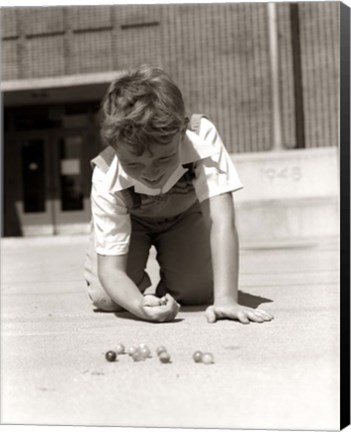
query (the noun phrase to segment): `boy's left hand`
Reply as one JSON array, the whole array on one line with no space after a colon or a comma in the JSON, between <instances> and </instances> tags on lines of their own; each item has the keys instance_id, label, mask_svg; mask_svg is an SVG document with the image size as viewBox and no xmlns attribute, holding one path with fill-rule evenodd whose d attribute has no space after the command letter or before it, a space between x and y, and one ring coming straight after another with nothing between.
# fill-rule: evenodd
<instances>
[{"instance_id":1,"label":"boy's left hand","mask_svg":"<svg viewBox=\"0 0 351 432\"><path fill-rule=\"evenodd\" d=\"M143 306L149 306L149 307L165 305L166 304L166 300L165 297L160 298L152 294L144 294Z\"/></svg>"},{"instance_id":2,"label":"boy's left hand","mask_svg":"<svg viewBox=\"0 0 351 432\"><path fill-rule=\"evenodd\" d=\"M180 306L172 296L168 293L163 296L164 297L159 298L153 295L146 295L143 297L141 305L144 312L149 320L159 322L166 322L173 321L177 314L180 308Z\"/></svg>"},{"instance_id":3,"label":"boy's left hand","mask_svg":"<svg viewBox=\"0 0 351 432\"><path fill-rule=\"evenodd\" d=\"M208 307L205 312L205 315L209 323L213 323L220 319L230 319L237 320L244 324L249 324L251 320L253 322L261 323L272 320L273 316L266 312L260 309L254 309L247 307L242 306L236 303L228 303L230 304L217 305L215 304Z\"/></svg>"}]
</instances>

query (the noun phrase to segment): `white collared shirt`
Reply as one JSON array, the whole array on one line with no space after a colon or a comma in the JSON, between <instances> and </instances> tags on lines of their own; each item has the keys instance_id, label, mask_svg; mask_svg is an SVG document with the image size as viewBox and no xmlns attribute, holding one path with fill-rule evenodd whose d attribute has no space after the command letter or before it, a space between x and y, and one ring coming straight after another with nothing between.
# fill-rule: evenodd
<instances>
[{"instance_id":1,"label":"white collared shirt","mask_svg":"<svg viewBox=\"0 0 351 432\"><path fill-rule=\"evenodd\" d=\"M94 170L92 180L91 202L95 236L95 249L98 254L105 255L125 255L128 251L131 228L130 216L124 201L118 192L133 186L135 192L155 196L169 191L188 170L181 165L196 161L195 174L193 185L199 202L224 193L238 190L243 187L233 163L214 125L206 118L202 118L200 122L199 133L188 130L185 138L180 147L180 163L162 188L151 188L134 179L127 174L115 156L106 174L96 166Z\"/></svg>"}]
</instances>

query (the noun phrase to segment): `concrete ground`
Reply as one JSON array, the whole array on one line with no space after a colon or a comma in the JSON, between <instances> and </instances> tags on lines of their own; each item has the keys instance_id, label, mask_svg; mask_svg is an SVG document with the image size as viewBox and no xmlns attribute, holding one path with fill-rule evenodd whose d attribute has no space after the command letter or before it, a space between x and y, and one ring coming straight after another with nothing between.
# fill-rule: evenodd
<instances>
[{"instance_id":1,"label":"concrete ground","mask_svg":"<svg viewBox=\"0 0 351 432\"><path fill-rule=\"evenodd\" d=\"M2 239L1 356L1 424L71 425L263 429L320 429L324 430L339 429L339 257L337 240L309 243L299 247L241 249L240 299L242 303L254 307L259 306L276 317L271 323L242 325L237 322L221 321L211 325L206 322L203 308L187 308L181 311L176 322L163 324L148 323L133 319L129 314L99 313L93 311L85 295L82 266L86 244L86 237ZM103 354L120 342L127 346L137 343L146 343L154 351L158 345L166 345L172 357L172 364L161 364L155 356L143 362L134 363L128 356L121 356L116 363L107 363ZM216 358L214 365L194 364L191 354L198 349L212 352ZM149 265L151 276L157 278L157 266L152 258Z\"/></svg>"}]
</instances>

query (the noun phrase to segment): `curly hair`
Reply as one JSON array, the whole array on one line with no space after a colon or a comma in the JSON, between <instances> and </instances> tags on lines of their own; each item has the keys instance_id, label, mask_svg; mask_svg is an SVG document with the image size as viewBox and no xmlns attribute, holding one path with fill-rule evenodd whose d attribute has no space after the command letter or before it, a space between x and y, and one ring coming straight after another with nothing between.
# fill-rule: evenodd
<instances>
[{"instance_id":1,"label":"curly hair","mask_svg":"<svg viewBox=\"0 0 351 432\"><path fill-rule=\"evenodd\" d=\"M185 115L184 103L182 93L167 74L161 68L143 65L129 71L111 83L107 92L102 101L101 108L102 117L100 134L104 142L116 149L121 145L129 145L134 153L139 155L149 148L150 143L165 144L169 143L177 133L183 129L187 122Z\"/></svg>"}]
</instances>

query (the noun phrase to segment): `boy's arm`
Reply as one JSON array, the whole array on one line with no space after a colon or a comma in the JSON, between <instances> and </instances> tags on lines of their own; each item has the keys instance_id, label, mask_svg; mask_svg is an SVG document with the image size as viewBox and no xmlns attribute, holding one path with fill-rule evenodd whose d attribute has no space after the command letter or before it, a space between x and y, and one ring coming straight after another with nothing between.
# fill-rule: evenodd
<instances>
[{"instance_id":1,"label":"boy's arm","mask_svg":"<svg viewBox=\"0 0 351 432\"><path fill-rule=\"evenodd\" d=\"M239 263L239 245L238 236L235 223L235 217L233 201L231 193L226 193L213 197L202 203L203 211L206 220L209 225L211 235L210 236L214 283L214 304L206 309L206 316L209 322L214 322L220 318L236 319L243 323L249 323L250 321L261 322L268 321L272 319L271 315L261 310L244 307L238 304L238 285Z\"/></svg>"},{"instance_id":2,"label":"boy's arm","mask_svg":"<svg viewBox=\"0 0 351 432\"><path fill-rule=\"evenodd\" d=\"M179 305L169 294L160 299L152 296L143 296L138 288L128 276L126 270L127 264L127 252L124 253L126 241L129 237L131 230L130 217L124 201L121 195L110 193L105 184L105 173L96 167L93 173L93 179L91 197L92 212L94 225L95 244L98 260L98 276L104 288L114 302L141 319L160 322L165 321L172 321L178 313ZM111 252L111 246L118 254L113 256L104 254L106 248Z\"/></svg>"},{"instance_id":3,"label":"boy's arm","mask_svg":"<svg viewBox=\"0 0 351 432\"><path fill-rule=\"evenodd\" d=\"M134 315L144 320L158 322L173 321L179 310L179 304L169 295L165 296L164 302L160 302L158 306L150 304L147 298L142 295L138 288L126 273L127 254L115 256L108 256L98 255L98 272L99 278L104 288L115 303L127 310Z\"/></svg>"}]
</instances>

